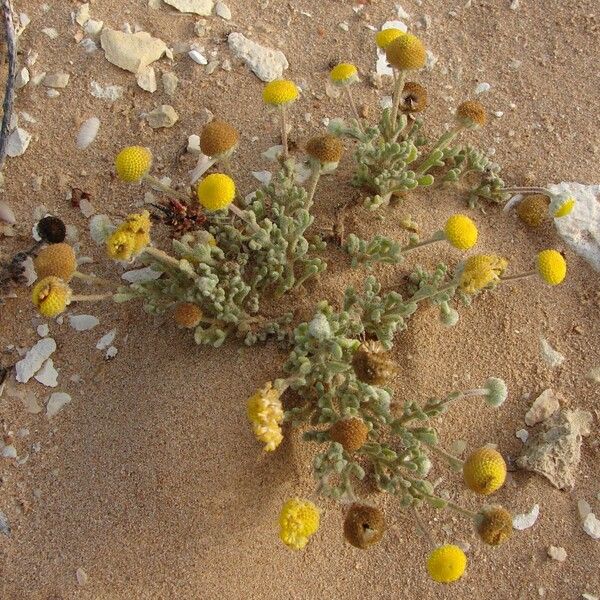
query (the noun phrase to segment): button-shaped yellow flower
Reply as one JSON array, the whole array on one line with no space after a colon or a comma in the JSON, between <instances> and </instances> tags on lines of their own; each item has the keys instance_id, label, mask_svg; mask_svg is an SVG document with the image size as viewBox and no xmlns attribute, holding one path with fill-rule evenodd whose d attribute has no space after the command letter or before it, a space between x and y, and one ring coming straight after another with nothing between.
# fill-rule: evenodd
<instances>
[{"instance_id":1,"label":"button-shaped yellow flower","mask_svg":"<svg viewBox=\"0 0 600 600\"><path fill-rule=\"evenodd\" d=\"M38 278L42 279L49 276L59 277L66 282L69 282L77 268L77 263L75 253L73 249L69 244L63 242L61 243L53 244L42 249L34 260L34 265Z\"/></svg>"},{"instance_id":2,"label":"button-shaped yellow flower","mask_svg":"<svg viewBox=\"0 0 600 600\"><path fill-rule=\"evenodd\" d=\"M281 393L268 382L251 396L247 403L247 416L252 425L253 432L257 440L265 444L264 451L274 451L279 445L283 439L281 428L281 424L284 417L283 408L280 399Z\"/></svg>"},{"instance_id":3,"label":"button-shaped yellow flower","mask_svg":"<svg viewBox=\"0 0 600 600\"><path fill-rule=\"evenodd\" d=\"M460 250L467 250L471 248L476 244L478 237L478 230L474 222L468 216L460 214L454 214L446 222L444 229L444 233L447 240L451 245Z\"/></svg>"},{"instance_id":4,"label":"button-shaped yellow flower","mask_svg":"<svg viewBox=\"0 0 600 600\"><path fill-rule=\"evenodd\" d=\"M379 48L384 50L396 39L406 33L396 28L389 28L380 31L376 33L375 37L376 43Z\"/></svg>"},{"instance_id":5,"label":"button-shaped yellow flower","mask_svg":"<svg viewBox=\"0 0 600 600\"><path fill-rule=\"evenodd\" d=\"M50 318L54 318L65 310L70 302L72 294L71 290L67 283L58 277L52 276L48 276L39 281L34 287L32 291L32 301L41 315Z\"/></svg>"},{"instance_id":6,"label":"button-shaped yellow flower","mask_svg":"<svg viewBox=\"0 0 600 600\"><path fill-rule=\"evenodd\" d=\"M136 254L137 239L135 233L119 228L106 239L106 250L109 257L115 260L130 261Z\"/></svg>"},{"instance_id":7,"label":"button-shaped yellow flower","mask_svg":"<svg viewBox=\"0 0 600 600\"><path fill-rule=\"evenodd\" d=\"M549 249L541 252L537 255L537 270L540 277L548 284L553 286L562 283L566 276L567 270L567 265L565 260L561 254L555 250Z\"/></svg>"},{"instance_id":8,"label":"button-shaped yellow flower","mask_svg":"<svg viewBox=\"0 0 600 600\"><path fill-rule=\"evenodd\" d=\"M427 562L427 569L431 578L438 583L451 583L461 578L465 571L467 566L467 557L460 547L450 544L446 544L438 547L430 553Z\"/></svg>"},{"instance_id":9,"label":"button-shaped yellow flower","mask_svg":"<svg viewBox=\"0 0 600 600\"><path fill-rule=\"evenodd\" d=\"M118 153L115 159L115 168L117 176L123 181L129 183L138 183L143 177L149 173L152 163L152 153L147 148L139 146L132 146L125 148Z\"/></svg>"},{"instance_id":10,"label":"button-shaped yellow flower","mask_svg":"<svg viewBox=\"0 0 600 600\"><path fill-rule=\"evenodd\" d=\"M414 70L422 68L426 62L426 50L420 39L415 35L407 33L396 38L386 47L386 54L388 62L393 66L401 70Z\"/></svg>"},{"instance_id":11,"label":"button-shaped yellow flower","mask_svg":"<svg viewBox=\"0 0 600 600\"><path fill-rule=\"evenodd\" d=\"M330 71L330 80L336 85L348 85L358 81L358 71L355 65L348 63L340 63Z\"/></svg>"},{"instance_id":12,"label":"button-shaped yellow flower","mask_svg":"<svg viewBox=\"0 0 600 600\"><path fill-rule=\"evenodd\" d=\"M459 288L467 294L473 294L487 287L498 283L501 277L508 265L508 261L500 256L492 255L477 255L470 257L465 263L460 278Z\"/></svg>"},{"instance_id":13,"label":"button-shaped yellow flower","mask_svg":"<svg viewBox=\"0 0 600 600\"><path fill-rule=\"evenodd\" d=\"M463 466L463 475L466 485L473 491L479 494L486 495L492 494L500 488L504 483L507 471L505 462L502 456L497 450L488 447L484 447L475 451L468 457Z\"/></svg>"},{"instance_id":14,"label":"button-shaped yellow flower","mask_svg":"<svg viewBox=\"0 0 600 600\"><path fill-rule=\"evenodd\" d=\"M572 211L576 203L576 201L574 197L565 194L561 194L553 199L551 203L549 208L551 215L555 218L560 218L568 216Z\"/></svg>"},{"instance_id":15,"label":"button-shaped yellow flower","mask_svg":"<svg viewBox=\"0 0 600 600\"><path fill-rule=\"evenodd\" d=\"M280 529L279 536L282 541L290 548L298 550L304 548L313 534L317 532L320 522L320 513L316 505L309 501L296 498L292 498L284 503L279 518L279 525Z\"/></svg>"},{"instance_id":16,"label":"button-shaped yellow flower","mask_svg":"<svg viewBox=\"0 0 600 600\"><path fill-rule=\"evenodd\" d=\"M196 190L198 200L203 207L210 211L214 211L226 209L233 201L235 197L236 189L234 181L228 176L224 174L217 173L206 176L198 185Z\"/></svg>"},{"instance_id":17,"label":"button-shaped yellow flower","mask_svg":"<svg viewBox=\"0 0 600 600\"><path fill-rule=\"evenodd\" d=\"M275 80L266 84L263 90L263 99L266 104L277 106L285 105L295 101L298 98L299 92L297 87L293 81L280 79L282 80Z\"/></svg>"}]
</instances>

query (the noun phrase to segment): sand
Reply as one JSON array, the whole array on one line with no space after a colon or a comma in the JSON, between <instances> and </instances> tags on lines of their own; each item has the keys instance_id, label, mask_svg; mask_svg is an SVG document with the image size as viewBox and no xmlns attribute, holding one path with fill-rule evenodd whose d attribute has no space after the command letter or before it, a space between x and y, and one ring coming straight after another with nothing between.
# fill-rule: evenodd
<instances>
[{"instance_id":1,"label":"sand","mask_svg":"<svg viewBox=\"0 0 600 600\"><path fill-rule=\"evenodd\" d=\"M599 545L582 531L575 501L584 497L599 512L598 386L584 379L590 368L600 366L600 277L568 250L569 276L564 285L551 289L538 282L505 286L479 297L452 331L442 328L432 308L421 309L393 349L402 374L394 383L396 399L420 399L479 384L492 375L506 379L510 397L498 412L473 402L452 408L439 430L445 446L460 438L471 448L493 441L506 455L517 456L522 444L515 436L533 399L548 386L562 394L567 405L594 411L594 433L585 441L575 490L560 492L539 476L515 471L493 500L520 514L540 504L539 521L498 549L484 548L461 517L426 509L423 514L437 540L465 544L470 564L464 579L448 588L429 581L423 567L429 544L393 498L373 494L369 499L385 509L391 527L380 544L366 553L350 547L342 538L343 507L316 497L309 463L316 447L290 434L275 454L263 455L246 422L245 399L265 380L276 377L287 352L271 343L249 349L232 342L217 350L198 347L167 320L146 316L136 303L118 306L108 303L86 307L102 324L85 333L51 322L50 333L58 343L59 390L69 392L74 400L52 420L25 412L22 403L6 394L0 399L0 416L4 431L30 430L13 443L26 462L0 461L0 508L11 521L12 535L0 537L0 596L3 600L252 599L264 598L475 599L581 598L584 592L600 596ZM96 258L93 270L108 277L118 272L85 237L85 218L64 199L70 185L87 191L96 210L123 217L144 193L111 177L113 155L123 144L149 145L158 157L158 173L184 182L195 160L182 152L189 135L198 132L210 112L233 122L243 133L234 171L245 193L256 185L249 171L272 168L259 154L277 141L277 133L261 104L261 82L237 62L230 73L217 69L211 76L185 56L158 63L159 70L174 71L182 83L173 99L139 90L133 76L107 63L101 52L86 54L74 41L70 15L78 2L55 0L46 13L36 0L14 2L33 19L21 39L21 50L40 52L34 72L69 71L72 80L58 98L48 98L43 88L29 85L18 93L16 111L30 113L38 123L24 125L35 137L25 156L7 161L5 195L17 214L20 238L1 242L8 251L28 245L33 210L41 204L81 230L83 252ZM492 88L480 98L490 110L504 113L472 136L482 148L493 147L507 182L544 184L563 180L600 182L597 51L600 47L599 9L593 0L521 0L473 1L403 1L414 23L427 14L432 23L418 31L439 62L419 79L430 89L429 129L440 132L458 102L471 97L477 83L488 82ZM394 1L371 1L359 17L350 2L228 0L234 20L208 19L211 29L201 42L221 59L229 58L224 36L235 30L285 52L291 65L287 74L309 90L293 110L293 139L300 144L323 127L322 118L349 114L346 106L324 95L328 63L350 59L365 73L375 68L372 33L364 24L378 25L395 16ZM478 249L510 256L516 271L528 267L535 252L547 247L566 249L550 224L534 232L494 206L484 213L472 211L482 234ZM409 213L425 232L436 230L449 214L465 207L456 192L428 191L410 196L401 207L383 211L383 222L360 208L350 212L347 230L405 236L398 218ZM95 0L91 16L119 29L125 20L172 43L193 39L193 17L148 9L145 1ZM276 520L282 501L296 495L313 499L323 508L322 527L304 552L294 553L278 542ZM22 289L0 309L0 343L3 365L13 364L19 355L8 346L28 348L38 339L34 329L40 322ZM347 284L360 282L365 273L351 270L342 254L333 250L327 275L293 299L299 319L309 316L316 301L324 297L337 305ZM358 194L346 184L352 169L349 146L337 176L325 179L317 194L317 228L331 225L337 204ZM460 260L458 251L438 246L418 252L408 264L374 269L387 288L395 288L412 265ZM181 119L171 130L151 131L139 117L161 103L173 104ZM454 499L476 509L477 501L451 472L438 465L435 472ZM101 119L99 138L84 152L74 148L79 124L93 115ZM126 88L122 98L111 104L89 95L91 80ZM567 358L561 367L550 369L540 357L538 337L543 336ZM115 327L118 355L108 362L95 347L97 339ZM381 92L364 83L356 88L358 102L375 114ZM564 546L568 557L563 564L546 557L549 545ZM26 387L43 402L50 392L34 381ZM41 28L56 27L60 37L50 41ZM76 579L78 568L88 575L83 586Z\"/></svg>"}]
</instances>

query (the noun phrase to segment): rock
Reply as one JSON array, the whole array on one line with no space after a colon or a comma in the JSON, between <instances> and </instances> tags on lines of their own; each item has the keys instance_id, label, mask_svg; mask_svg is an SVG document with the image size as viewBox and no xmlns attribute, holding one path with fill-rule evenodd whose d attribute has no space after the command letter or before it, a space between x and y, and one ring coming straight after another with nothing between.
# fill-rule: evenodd
<instances>
[{"instance_id":1,"label":"rock","mask_svg":"<svg viewBox=\"0 0 600 600\"><path fill-rule=\"evenodd\" d=\"M600 539L600 521L594 513L589 513L582 523L583 528L586 534L596 540Z\"/></svg>"},{"instance_id":2,"label":"rock","mask_svg":"<svg viewBox=\"0 0 600 600\"><path fill-rule=\"evenodd\" d=\"M23 155L27 149L31 141L32 137L27 131L17 126L8 137L6 149L7 156L11 157L15 157Z\"/></svg>"},{"instance_id":3,"label":"rock","mask_svg":"<svg viewBox=\"0 0 600 600\"><path fill-rule=\"evenodd\" d=\"M123 87L116 85L111 85L103 86L95 81L91 81L90 86L90 92L95 98L107 100L113 102L120 98L123 93Z\"/></svg>"},{"instance_id":4,"label":"rock","mask_svg":"<svg viewBox=\"0 0 600 600\"><path fill-rule=\"evenodd\" d=\"M554 368L560 366L565 360L565 356L560 353L553 348L546 339L540 337L540 351L542 359L544 360L549 367Z\"/></svg>"},{"instance_id":5,"label":"rock","mask_svg":"<svg viewBox=\"0 0 600 600\"><path fill-rule=\"evenodd\" d=\"M0 200L0 220L10 225L16 224L16 218L14 213L12 209L6 201Z\"/></svg>"},{"instance_id":6,"label":"rock","mask_svg":"<svg viewBox=\"0 0 600 600\"><path fill-rule=\"evenodd\" d=\"M51 39L56 39L59 35L56 29L54 28L43 28L41 31Z\"/></svg>"},{"instance_id":7,"label":"rock","mask_svg":"<svg viewBox=\"0 0 600 600\"><path fill-rule=\"evenodd\" d=\"M513 519L513 528L517 530L524 530L529 528L533 526L537 520L539 516L539 505L535 504L530 512L528 513L516 515Z\"/></svg>"},{"instance_id":8,"label":"rock","mask_svg":"<svg viewBox=\"0 0 600 600\"><path fill-rule=\"evenodd\" d=\"M516 461L517 466L523 469L535 472L544 476L558 489L573 488L575 481L575 476L581 457L581 451L582 437L590 434L592 419L591 413L579 410L567 410L561 409L542 425L542 429L535 435L530 437Z\"/></svg>"},{"instance_id":9,"label":"rock","mask_svg":"<svg viewBox=\"0 0 600 600\"><path fill-rule=\"evenodd\" d=\"M221 18L225 20L231 20L232 14L230 8L223 2L220 0L216 3L215 13Z\"/></svg>"},{"instance_id":10,"label":"rock","mask_svg":"<svg viewBox=\"0 0 600 600\"><path fill-rule=\"evenodd\" d=\"M547 551L547 553L550 558L559 562L564 562L567 557L567 553L565 549L561 547L550 546Z\"/></svg>"},{"instance_id":11,"label":"rock","mask_svg":"<svg viewBox=\"0 0 600 600\"><path fill-rule=\"evenodd\" d=\"M245 37L242 33L232 32L228 37L228 43L230 49L236 58L242 59L259 78L266 83L282 77L283 72L290 66L283 52L265 47L258 44Z\"/></svg>"},{"instance_id":12,"label":"rock","mask_svg":"<svg viewBox=\"0 0 600 600\"><path fill-rule=\"evenodd\" d=\"M186 151L191 154L198 156L201 152L200 143L200 138L197 134L193 134L188 137L188 141Z\"/></svg>"},{"instance_id":13,"label":"rock","mask_svg":"<svg viewBox=\"0 0 600 600\"><path fill-rule=\"evenodd\" d=\"M100 322L98 318L94 316L90 315L69 315L69 323L71 327L77 331L86 331L92 329L97 326Z\"/></svg>"},{"instance_id":14,"label":"rock","mask_svg":"<svg viewBox=\"0 0 600 600\"><path fill-rule=\"evenodd\" d=\"M30 74L28 68L24 67L18 71L15 81L15 89L20 89L24 87L28 83L30 79Z\"/></svg>"},{"instance_id":15,"label":"rock","mask_svg":"<svg viewBox=\"0 0 600 600\"><path fill-rule=\"evenodd\" d=\"M16 380L21 383L26 383L32 378L56 349L57 347L54 338L45 338L40 340L28 351L23 359L17 362L15 366Z\"/></svg>"},{"instance_id":16,"label":"rock","mask_svg":"<svg viewBox=\"0 0 600 600\"><path fill-rule=\"evenodd\" d=\"M154 93L157 89L157 85L155 71L153 67L150 66L145 68L136 75L136 79L138 86L142 89L151 93Z\"/></svg>"},{"instance_id":17,"label":"rock","mask_svg":"<svg viewBox=\"0 0 600 600\"><path fill-rule=\"evenodd\" d=\"M88 579L88 575L87 574L84 570L83 568L78 568L76 571L76 579L78 583L78 585L83 586L87 583Z\"/></svg>"},{"instance_id":18,"label":"rock","mask_svg":"<svg viewBox=\"0 0 600 600\"><path fill-rule=\"evenodd\" d=\"M174 95L178 85L179 81L178 77L172 72L166 72L168 73L163 73L162 78L162 83L165 93L170 96Z\"/></svg>"},{"instance_id":19,"label":"rock","mask_svg":"<svg viewBox=\"0 0 600 600\"><path fill-rule=\"evenodd\" d=\"M537 398L525 416L525 421L528 426L533 426L547 419L555 412L559 409L560 405L559 400L551 389L547 389Z\"/></svg>"},{"instance_id":20,"label":"rock","mask_svg":"<svg viewBox=\"0 0 600 600\"><path fill-rule=\"evenodd\" d=\"M165 3L175 8L180 12L196 14L202 16L209 16L212 12L214 4L214 0L164 0Z\"/></svg>"},{"instance_id":21,"label":"rock","mask_svg":"<svg viewBox=\"0 0 600 600\"><path fill-rule=\"evenodd\" d=\"M56 88L65 88L68 84L70 78L69 74L62 72L58 72L60 73L46 74L42 82L45 87Z\"/></svg>"},{"instance_id":22,"label":"rock","mask_svg":"<svg viewBox=\"0 0 600 600\"><path fill-rule=\"evenodd\" d=\"M491 88L490 84L486 82L481 82L476 85L474 92L477 95L488 92Z\"/></svg>"},{"instance_id":23,"label":"rock","mask_svg":"<svg viewBox=\"0 0 600 600\"><path fill-rule=\"evenodd\" d=\"M52 418L67 404L71 402L71 397L69 394L61 392L54 392L50 397L47 403L46 408L46 413L48 418Z\"/></svg>"},{"instance_id":24,"label":"rock","mask_svg":"<svg viewBox=\"0 0 600 600\"><path fill-rule=\"evenodd\" d=\"M590 369L586 376L586 379L591 382L596 384L600 383L600 367L595 367Z\"/></svg>"},{"instance_id":25,"label":"rock","mask_svg":"<svg viewBox=\"0 0 600 600\"><path fill-rule=\"evenodd\" d=\"M171 105L161 105L146 115L146 119L150 127L154 129L161 128L170 128L178 121L179 117L177 113Z\"/></svg>"},{"instance_id":26,"label":"rock","mask_svg":"<svg viewBox=\"0 0 600 600\"><path fill-rule=\"evenodd\" d=\"M92 19L90 19L85 25L84 29L86 34L89 36L97 36L102 30L105 22Z\"/></svg>"},{"instance_id":27,"label":"rock","mask_svg":"<svg viewBox=\"0 0 600 600\"><path fill-rule=\"evenodd\" d=\"M0 511L0 532L4 535L9 536L11 533L11 528L8 519L4 513L4 512Z\"/></svg>"},{"instance_id":28,"label":"rock","mask_svg":"<svg viewBox=\"0 0 600 600\"><path fill-rule=\"evenodd\" d=\"M86 149L95 139L99 130L100 124L100 120L96 117L91 117L82 124L79 130L76 141L76 145L78 149Z\"/></svg>"},{"instance_id":29,"label":"rock","mask_svg":"<svg viewBox=\"0 0 600 600\"><path fill-rule=\"evenodd\" d=\"M517 438L521 440L524 443L526 443L529 437L529 432L525 429L518 429L515 434Z\"/></svg>"},{"instance_id":30,"label":"rock","mask_svg":"<svg viewBox=\"0 0 600 600\"><path fill-rule=\"evenodd\" d=\"M96 345L96 349L101 350L106 350L113 342L115 338L116 334L116 329L112 329L99 339Z\"/></svg>"},{"instance_id":31,"label":"rock","mask_svg":"<svg viewBox=\"0 0 600 600\"><path fill-rule=\"evenodd\" d=\"M107 60L118 67L133 73L138 73L155 61L161 58L167 49L166 45L162 40L152 37L148 32L126 33L106 28L102 31L101 40L101 45Z\"/></svg>"},{"instance_id":32,"label":"rock","mask_svg":"<svg viewBox=\"0 0 600 600\"><path fill-rule=\"evenodd\" d=\"M2 450L2 457L8 459L14 459L18 456L16 448L12 445L6 445Z\"/></svg>"},{"instance_id":33,"label":"rock","mask_svg":"<svg viewBox=\"0 0 600 600\"><path fill-rule=\"evenodd\" d=\"M90 18L90 8L89 3L83 3L79 8L76 13L75 18L76 23L83 27L87 22Z\"/></svg>"},{"instance_id":34,"label":"rock","mask_svg":"<svg viewBox=\"0 0 600 600\"><path fill-rule=\"evenodd\" d=\"M36 373L34 377L38 382L47 387L55 387L58 385L57 381L58 373L54 366L52 358L48 358L44 363L40 370Z\"/></svg>"},{"instance_id":35,"label":"rock","mask_svg":"<svg viewBox=\"0 0 600 600\"><path fill-rule=\"evenodd\" d=\"M578 513L581 520L583 521L588 515L592 510L590 505L587 501L583 499L579 499L577 502Z\"/></svg>"}]
</instances>

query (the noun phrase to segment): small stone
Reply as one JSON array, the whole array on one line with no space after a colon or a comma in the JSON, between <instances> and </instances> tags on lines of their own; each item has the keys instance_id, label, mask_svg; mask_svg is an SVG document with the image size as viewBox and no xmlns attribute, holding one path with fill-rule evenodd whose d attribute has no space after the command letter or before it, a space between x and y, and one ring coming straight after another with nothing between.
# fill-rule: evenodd
<instances>
[{"instance_id":1,"label":"small stone","mask_svg":"<svg viewBox=\"0 0 600 600\"><path fill-rule=\"evenodd\" d=\"M170 128L178 121L179 117L177 113L173 107L169 105L161 105L146 115L146 119L150 127L154 129L161 128Z\"/></svg>"},{"instance_id":2,"label":"small stone","mask_svg":"<svg viewBox=\"0 0 600 600\"><path fill-rule=\"evenodd\" d=\"M180 12L196 14L202 16L209 16L212 12L214 4L214 0L164 0L165 3L175 8Z\"/></svg>"},{"instance_id":3,"label":"small stone","mask_svg":"<svg viewBox=\"0 0 600 600\"><path fill-rule=\"evenodd\" d=\"M200 144L200 138L197 134L193 134L188 137L188 141L186 151L191 154L199 155L201 151Z\"/></svg>"},{"instance_id":4,"label":"small stone","mask_svg":"<svg viewBox=\"0 0 600 600\"><path fill-rule=\"evenodd\" d=\"M92 19L89 19L84 28L85 33L89 36L94 36L99 35L102 30L105 22Z\"/></svg>"},{"instance_id":5,"label":"small stone","mask_svg":"<svg viewBox=\"0 0 600 600\"><path fill-rule=\"evenodd\" d=\"M152 37L148 32L126 33L105 28L102 32L101 39L101 45L105 53L106 59L113 64L132 73L138 73L151 64L162 57L168 47L162 40Z\"/></svg>"},{"instance_id":6,"label":"small stone","mask_svg":"<svg viewBox=\"0 0 600 600\"><path fill-rule=\"evenodd\" d=\"M4 512L0 511L0 531L3 535L10 536L11 532L11 528L7 517Z\"/></svg>"},{"instance_id":7,"label":"small stone","mask_svg":"<svg viewBox=\"0 0 600 600\"><path fill-rule=\"evenodd\" d=\"M59 96L60 94L60 92L56 89L49 89L47 90L46 91L46 95L50 98L55 98Z\"/></svg>"},{"instance_id":8,"label":"small stone","mask_svg":"<svg viewBox=\"0 0 600 600\"><path fill-rule=\"evenodd\" d=\"M177 88L179 81L178 77L172 72L166 72L168 73L163 73L162 78L162 83L165 93L169 96L173 96Z\"/></svg>"},{"instance_id":9,"label":"small stone","mask_svg":"<svg viewBox=\"0 0 600 600\"><path fill-rule=\"evenodd\" d=\"M110 359L114 358L117 354L118 353L118 349L114 346L111 346L107 349L106 354L106 359Z\"/></svg>"},{"instance_id":10,"label":"small stone","mask_svg":"<svg viewBox=\"0 0 600 600\"><path fill-rule=\"evenodd\" d=\"M113 102L120 98L123 93L123 87L116 85L110 85L104 86L93 80L90 84L90 92L95 98L107 100Z\"/></svg>"},{"instance_id":11,"label":"small stone","mask_svg":"<svg viewBox=\"0 0 600 600\"><path fill-rule=\"evenodd\" d=\"M559 562L564 562L567 557L567 553L565 549L561 547L551 546L547 549L547 553L550 558Z\"/></svg>"},{"instance_id":12,"label":"small stone","mask_svg":"<svg viewBox=\"0 0 600 600\"><path fill-rule=\"evenodd\" d=\"M14 459L18 456L16 448L12 445L6 445L2 450L2 457L6 459Z\"/></svg>"},{"instance_id":13,"label":"small stone","mask_svg":"<svg viewBox=\"0 0 600 600\"><path fill-rule=\"evenodd\" d=\"M49 333L49 326L46 324L42 324L38 326L36 330L38 335L43 338L47 336Z\"/></svg>"},{"instance_id":14,"label":"small stone","mask_svg":"<svg viewBox=\"0 0 600 600\"><path fill-rule=\"evenodd\" d=\"M56 343L54 339L50 338L45 338L40 340L28 351L23 359L17 362L15 366L16 376L16 380L21 383L26 383L34 376L44 363L56 349Z\"/></svg>"},{"instance_id":15,"label":"small stone","mask_svg":"<svg viewBox=\"0 0 600 600\"><path fill-rule=\"evenodd\" d=\"M525 429L521 429L517 431L516 432L516 437L521 440L524 444L526 443L529 437L529 432Z\"/></svg>"},{"instance_id":16,"label":"small stone","mask_svg":"<svg viewBox=\"0 0 600 600\"><path fill-rule=\"evenodd\" d=\"M16 224L16 218L14 212L7 202L0 200L0 220L10 225Z\"/></svg>"},{"instance_id":17,"label":"small stone","mask_svg":"<svg viewBox=\"0 0 600 600\"><path fill-rule=\"evenodd\" d=\"M59 35L56 29L54 28L43 28L41 31L51 39L56 39Z\"/></svg>"},{"instance_id":18,"label":"small stone","mask_svg":"<svg viewBox=\"0 0 600 600\"><path fill-rule=\"evenodd\" d=\"M138 86L142 89L151 93L154 93L157 89L157 84L155 71L153 67L148 66L136 74L136 79Z\"/></svg>"},{"instance_id":19,"label":"small stone","mask_svg":"<svg viewBox=\"0 0 600 600\"><path fill-rule=\"evenodd\" d=\"M598 596L588 593L583 593L582 595L582 599L585 600L600 600L600 599Z\"/></svg>"},{"instance_id":20,"label":"small stone","mask_svg":"<svg viewBox=\"0 0 600 600\"><path fill-rule=\"evenodd\" d=\"M34 377L38 382L47 387L55 387L58 385L57 380L58 376L58 372L55 368L52 358L48 358L45 362L39 371L35 375Z\"/></svg>"},{"instance_id":21,"label":"small stone","mask_svg":"<svg viewBox=\"0 0 600 600\"><path fill-rule=\"evenodd\" d=\"M228 21L232 19L232 14L230 8L223 2L220 0L216 3L215 13L221 18Z\"/></svg>"},{"instance_id":22,"label":"small stone","mask_svg":"<svg viewBox=\"0 0 600 600\"><path fill-rule=\"evenodd\" d=\"M490 84L486 82L480 82L480 83L476 85L474 92L477 95L488 92L491 88Z\"/></svg>"},{"instance_id":23,"label":"small stone","mask_svg":"<svg viewBox=\"0 0 600 600\"><path fill-rule=\"evenodd\" d=\"M595 514L590 512L586 517L582 523L583 529L589 536L596 540L600 539L600 521Z\"/></svg>"},{"instance_id":24,"label":"small stone","mask_svg":"<svg viewBox=\"0 0 600 600\"><path fill-rule=\"evenodd\" d=\"M290 66L283 52L259 45L238 32L232 32L228 37L228 44L230 49L236 58L243 60L254 73L264 82L269 82L282 77L283 72Z\"/></svg>"},{"instance_id":25,"label":"small stone","mask_svg":"<svg viewBox=\"0 0 600 600\"><path fill-rule=\"evenodd\" d=\"M600 384L600 367L594 367L587 373L586 378L589 381L596 384Z\"/></svg>"},{"instance_id":26,"label":"small stone","mask_svg":"<svg viewBox=\"0 0 600 600\"><path fill-rule=\"evenodd\" d=\"M592 511L590 504L584 499L578 499L577 504L578 512L580 520L584 520Z\"/></svg>"},{"instance_id":27,"label":"small stone","mask_svg":"<svg viewBox=\"0 0 600 600\"><path fill-rule=\"evenodd\" d=\"M6 153L9 157L17 157L23 155L27 149L33 136L25 130L19 127L18 127L12 131L7 140Z\"/></svg>"},{"instance_id":28,"label":"small stone","mask_svg":"<svg viewBox=\"0 0 600 600\"><path fill-rule=\"evenodd\" d=\"M76 140L76 145L78 149L86 149L95 139L99 130L100 124L100 120L96 117L91 117L82 124L79 130Z\"/></svg>"},{"instance_id":29,"label":"small stone","mask_svg":"<svg viewBox=\"0 0 600 600\"><path fill-rule=\"evenodd\" d=\"M544 421L560 408L559 400L551 389L547 389L537 398L525 416L525 421L528 426L532 426Z\"/></svg>"},{"instance_id":30,"label":"small stone","mask_svg":"<svg viewBox=\"0 0 600 600\"><path fill-rule=\"evenodd\" d=\"M77 331L84 331L92 329L97 326L100 322L98 318L94 316L90 315L69 315L69 323L71 327Z\"/></svg>"},{"instance_id":31,"label":"small stone","mask_svg":"<svg viewBox=\"0 0 600 600\"><path fill-rule=\"evenodd\" d=\"M98 341L96 345L96 349L101 350L106 350L110 346L111 346L115 338L116 334L116 329L112 329L103 336Z\"/></svg>"},{"instance_id":32,"label":"small stone","mask_svg":"<svg viewBox=\"0 0 600 600\"><path fill-rule=\"evenodd\" d=\"M529 528L533 526L537 520L539 513L539 505L535 504L530 512L528 513L516 515L513 519L513 527L518 530L524 530Z\"/></svg>"},{"instance_id":33,"label":"small stone","mask_svg":"<svg viewBox=\"0 0 600 600\"><path fill-rule=\"evenodd\" d=\"M28 68L24 67L18 71L15 81L15 89L20 89L24 87L30 80L30 74Z\"/></svg>"},{"instance_id":34,"label":"small stone","mask_svg":"<svg viewBox=\"0 0 600 600\"><path fill-rule=\"evenodd\" d=\"M554 368L560 366L565 360L565 356L560 353L554 349L546 339L540 337L540 350L542 359L544 360L549 367Z\"/></svg>"},{"instance_id":35,"label":"small stone","mask_svg":"<svg viewBox=\"0 0 600 600\"><path fill-rule=\"evenodd\" d=\"M88 575L87 574L84 570L83 568L78 568L76 571L76 579L78 583L78 585L83 586L87 583L88 579Z\"/></svg>"},{"instance_id":36,"label":"small stone","mask_svg":"<svg viewBox=\"0 0 600 600\"><path fill-rule=\"evenodd\" d=\"M90 18L90 7L88 1L80 6L75 16L76 23L83 27Z\"/></svg>"},{"instance_id":37,"label":"small stone","mask_svg":"<svg viewBox=\"0 0 600 600\"><path fill-rule=\"evenodd\" d=\"M47 403L46 408L46 413L48 418L52 418L67 404L71 402L71 397L69 394L61 392L54 392L50 397Z\"/></svg>"}]
</instances>

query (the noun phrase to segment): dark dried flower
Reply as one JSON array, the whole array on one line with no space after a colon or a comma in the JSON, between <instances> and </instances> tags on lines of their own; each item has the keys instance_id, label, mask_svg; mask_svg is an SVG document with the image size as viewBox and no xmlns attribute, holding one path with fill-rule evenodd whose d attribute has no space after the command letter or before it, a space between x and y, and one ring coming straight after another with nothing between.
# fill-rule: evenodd
<instances>
[{"instance_id":1,"label":"dark dried flower","mask_svg":"<svg viewBox=\"0 0 600 600\"><path fill-rule=\"evenodd\" d=\"M160 215L153 215L159 220L171 228L173 238L178 239L188 232L195 231L201 229L206 221L206 216L200 206L192 205L187 205L176 199L170 199L167 204L152 205L163 213Z\"/></svg>"},{"instance_id":2,"label":"dark dried flower","mask_svg":"<svg viewBox=\"0 0 600 600\"><path fill-rule=\"evenodd\" d=\"M46 216L39 221L37 225L37 232L44 242L51 244L61 243L65 240L66 234L66 227L64 223L60 218L53 216Z\"/></svg>"}]
</instances>

